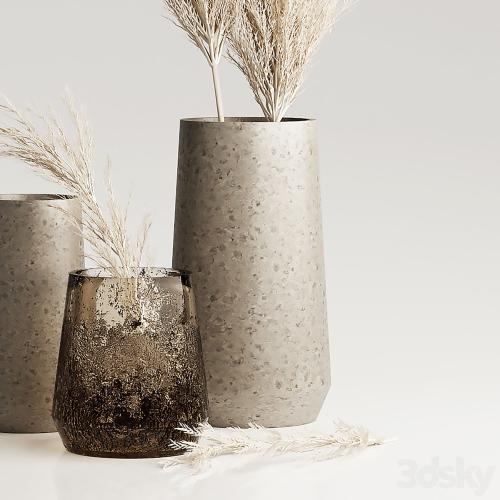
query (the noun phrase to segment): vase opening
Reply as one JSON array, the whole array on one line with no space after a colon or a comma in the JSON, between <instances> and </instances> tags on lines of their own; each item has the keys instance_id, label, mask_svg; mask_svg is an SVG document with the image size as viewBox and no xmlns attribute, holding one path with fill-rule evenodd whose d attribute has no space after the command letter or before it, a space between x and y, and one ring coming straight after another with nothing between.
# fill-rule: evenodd
<instances>
[{"instance_id":1,"label":"vase opening","mask_svg":"<svg viewBox=\"0 0 500 500\"><path fill-rule=\"evenodd\" d=\"M223 126L228 124L235 123L266 123L271 125L275 124L284 123L311 122L316 120L313 119L298 117L283 118L280 122L273 122L268 120L264 117L226 117L224 122L220 122L217 117L196 117L194 118L190 118L182 119L181 122L213 123Z\"/></svg>"},{"instance_id":2,"label":"vase opening","mask_svg":"<svg viewBox=\"0 0 500 500\"><path fill-rule=\"evenodd\" d=\"M0 194L0 201L28 201L32 202L43 201L50 201L67 200L76 199L76 197L71 195L61 194Z\"/></svg>"},{"instance_id":3,"label":"vase opening","mask_svg":"<svg viewBox=\"0 0 500 500\"><path fill-rule=\"evenodd\" d=\"M132 277L163 278L182 278L191 276L191 272L188 271L156 267L146 267L142 268L134 269L134 273ZM71 276L89 278L113 278L120 279L114 276L110 268L91 268L89 269L78 270L70 273Z\"/></svg>"}]
</instances>

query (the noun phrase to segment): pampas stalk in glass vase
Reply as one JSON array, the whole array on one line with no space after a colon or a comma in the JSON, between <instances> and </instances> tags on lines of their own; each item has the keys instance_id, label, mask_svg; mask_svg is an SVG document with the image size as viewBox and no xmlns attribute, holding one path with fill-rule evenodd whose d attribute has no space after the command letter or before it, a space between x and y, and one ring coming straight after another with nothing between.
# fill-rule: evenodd
<instances>
[{"instance_id":1,"label":"pampas stalk in glass vase","mask_svg":"<svg viewBox=\"0 0 500 500\"><path fill-rule=\"evenodd\" d=\"M81 230L87 245L87 257L100 266L108 268L117 276L124 278L134 278L134 270L140 266L151 223L146 221L135 243L131 242L127 234L127 215L120 209L115 196L108 171L108 180L106 185L108 214L102 209L98 199L92 165L93 161L92 152L93 142L88 123L82 111L76 107L69 93L63 99L77 139L73 140L71 132L66 131L61 120L52 112L45 114L27 108L23 112L7 99L5 104L0 104L0 117L4 125L0 125L0 156L21 161L27 165L36 173L54 182L79 199L82 206L82 221L76 221L75 229Z\"/></svg>"},{"instance_id":2,"label":"pampas stalk in glass vase","mask_svg":"<svg viewBox=\"0 0 500 500\"><path fill-rule=\"evenodd\" d=\"M78 454L112 457L151 457L166 456L176 452L169 447L170 440L179 435L176 429L179 420L186 418L193 424L198 424L207 418L207 403L205 379L194 299L189 273L167 269L142 268L141 264L150 223L146 222L136 242L132 243L127 233L127 213L120 210L109 177L107 185L107 210L103 210L98 202L92 168L92 142L87 121L68 97L66 103L76 134L76 142L53 114L45 115L28 110L21 112L10 101L0 107L0 155L24 162L36 172L56 182L80 200L82 208L82 223L68 210L60 211L83 236L87 244L88 257L101 267L93 270L73 270L70 274L55 389L53 412L54 421L67 449Z\"/></svg>"}]
</instances>

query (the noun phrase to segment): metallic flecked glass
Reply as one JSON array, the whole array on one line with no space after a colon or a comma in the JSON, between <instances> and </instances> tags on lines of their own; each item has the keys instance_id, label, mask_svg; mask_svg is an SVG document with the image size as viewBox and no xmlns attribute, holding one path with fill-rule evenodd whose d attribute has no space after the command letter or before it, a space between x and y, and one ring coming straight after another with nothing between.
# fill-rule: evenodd
<instances>
[{"instance_id":1,"label":"metallic flecked glass","mask_svg":"<svg viewBox=\"0 0 500 500\"><path fill-rule=\"evenodd\" d=\"M186 437L174 429L180 424L196 425L207 418L207 394L200 339L192 286L189 273L163 269L148 268L140 271L138 278L126 279L111 277L107 271L100 269L75 272L70 275L54 400L53 417L64 444L69 451L83 455L130 458L167 456L177 454L169 446L171 440Z\"/></svg>"}]
</instances>

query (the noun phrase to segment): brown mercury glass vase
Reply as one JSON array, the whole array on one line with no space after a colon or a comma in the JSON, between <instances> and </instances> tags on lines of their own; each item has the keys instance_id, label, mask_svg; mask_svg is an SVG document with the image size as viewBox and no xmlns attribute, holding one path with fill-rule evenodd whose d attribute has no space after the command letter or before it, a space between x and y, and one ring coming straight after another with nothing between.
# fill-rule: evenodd
<instances>
[{"instance_id":1,"label":"brown mercury glass vase","mask_svg":"<svg viewBox=\"0 0 500 500\"><path fill-rule=\"evenodd\" d=\"M179 424L196 425L206 420L208 403L201 347L193 293L189 273L165 269L148 268L140 270L135 278L116 278L104 269L78 271L70 274L54 398L53 417L64 444L70 452L91 456L127 458L148 458L174 455L180 453L170 448L171 439L186 439L185 435L176 430Z\"/></svg>"}]
</instances>

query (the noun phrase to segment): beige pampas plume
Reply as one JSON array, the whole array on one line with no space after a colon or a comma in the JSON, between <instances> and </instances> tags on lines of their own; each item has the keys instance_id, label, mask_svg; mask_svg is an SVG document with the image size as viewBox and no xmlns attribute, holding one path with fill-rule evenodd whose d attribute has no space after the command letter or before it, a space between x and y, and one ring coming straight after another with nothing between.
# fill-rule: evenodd
<instances>
[{"instance_id":1,"label":"beige pampas plume","mask_svg":"<svg viewBox=\"0 0 500 500\"><path fill-rule=\"evenodd\" d=\"M368 430L360 426L348 424L338 420L333 431L325 433L319 433L315 431L296 431L273 429L251 424L249 429L234 428L224 429L216 429L207 423L203 423L196 427L191 427L181 424L177 430L186 436L186 440L172 441L171 448L185 454L163 461L164 469L180 466L188 466L197 472L212 459L218 457L228 455L243 455L254 454L262 456L275 457L291 454L301 454L314 460L327 460L342 456L370 447L381 445L391 441L372 436Z\"/></svg>"},{"instance_id":2,"label":"beige pampas plume","mask_svg":"<svg viewBox=\"0 0 500 500\"><path fill-rule=\"evenodd\" d=\"M280 122L293 102L303 81L305 69L322 38L348 6L348 0L242 0L238 3L235 23L229 36L230 47L229 56L245 76L266 118L270 121Z\"/></svg>"},{"instance_id":3,"label":"beige pampas plume","mask_svg":"<svg viewBox=\"0 0 500 500\"><path fill-rule=\"evenodd\" d=\"M108 174L107 195L107 210L102 209L97 197L92 167L92 140L87 121L68 93L64 99L72 125L74 129L74 135L66 132L61 122L52 112L44 115L30 109L22 112L6 99L4 104L0 104L0 156L7 157L19 160L30 166L35 172L57 183L79 199L82 205L82 221L71 221L80 229L87 244L86 256L101 267L108 268L113 276L125 278L135 277L141 264L141 260L150 224L146 222L136 245L131 244L126 231L127 216L120 208L115 197Z\"/></svg>"},{"instance_id":4,"label":"beige pampas plume","mask_svg":"<svg viewBox=\"0 0 500 500\"><path fill-rule=\"evenodd\" d=\"M235 5L240 0L164 0L164 4L175 19L176 24L185 31L193 43L200 49L207 60L211 68L219 121L224 121L224 112L218 71L218 67L224 48L226 37L233 23Z\"/></svg>"}]
</instances>

